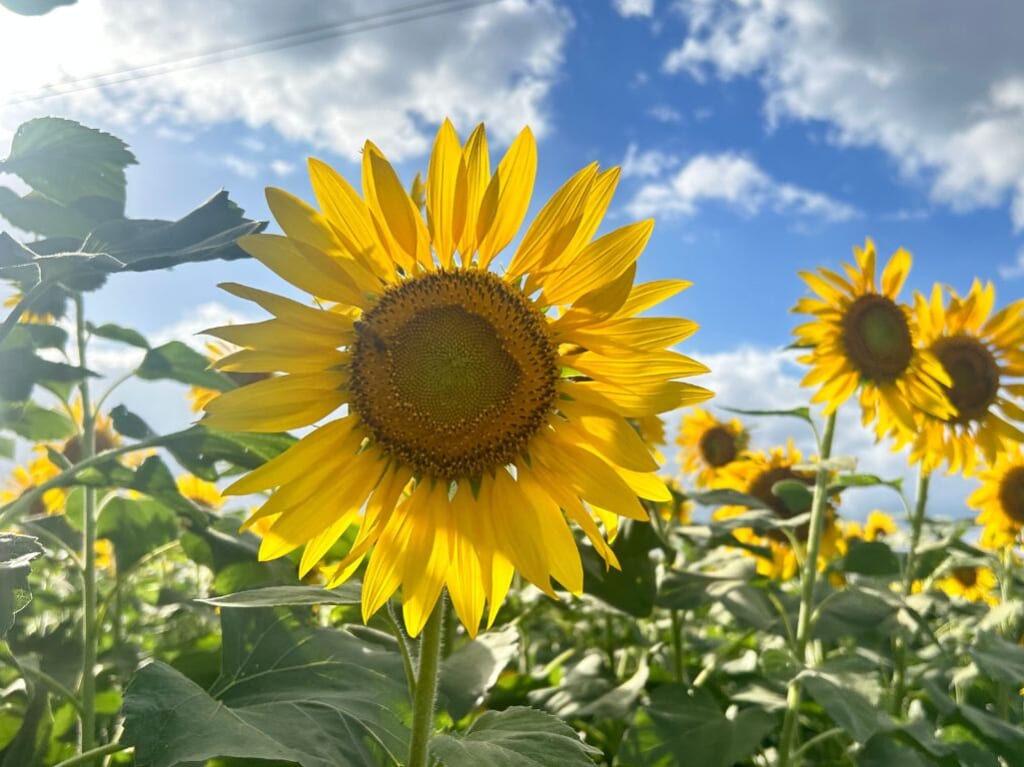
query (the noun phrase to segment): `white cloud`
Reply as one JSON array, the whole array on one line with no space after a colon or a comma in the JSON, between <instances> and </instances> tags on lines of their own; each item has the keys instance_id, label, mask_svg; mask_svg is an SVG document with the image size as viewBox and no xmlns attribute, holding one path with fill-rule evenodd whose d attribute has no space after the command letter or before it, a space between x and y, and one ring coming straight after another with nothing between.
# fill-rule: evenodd
<instances>
[{"instance_id":1,"label":"white cloud","mask_svg":"<svg viewBox=\"0 0 1024 767\"><path fill-rule=\"evenodd\" d=\"M627 148L627 152L621 164L623 178L636 177L654 178L661 175L666 171L678 165L680 161L678 157L656 150L639 151L638 146L634 143L630 143Z\"/></svg>"},{"instance_id":2,"label":"white cloud","mask_svg":"<svg viewBox=\"0 0 1024 767\"><path fill-rule=\"evenodd\" d=\"M748 215L753 215L765 210L836 221L848 220L858 214L853 207L826 195L773 179L748 158L734 153L696 155L669 180L650 183L642 187L628 204L630 215L641 217L656 215L671 216L689 216L695 213L702 202L709 201L721 202Z\"/></svg>"},{"instance_id":3,"label":"white cloud","mask_svg":"<svg viewBox=\"0 0 1024 767\"><path fill-rule=\"evenodd\" d=\"M668 72L685 71L702 80L712 73L719 78L757 77L764 89L766 113L771 124L785 117L806 122L823 121L833 129L829 139L840 145L878 146L890 153L907 176L926 176L934 199L958 209L999 205L1011 197L1014 226L1024 228L1024 120L1024 47L1020 46L1019 31L1024 25L1024 5L1014 0L993 0L979 14L971 4L944 4L940 13L932 1L823 3L812 0L684 0L678 6L689 21L687 38L663 62Z\"/></svg>"},{"instance_id":4,"label":"white cloud","mask_svg":"<svg viewBox=\"0 0 1024 767\"><path fill-rule=\"evenodd\" d=\"M720 417L739 417L751 431L751 448L768 450L772 446L783 445L790 437L807 458L816 452L812 431L797 418L738 416L722 409L726 407L750 410L787 410L808 405L811 390L799 386L806 369L795 361L796 353L789 350L742 347L731 351L707 354L688 349L687 353L709 366L712 372L698 382L716 393L707 406ZM877 475L885 479L902 478L905 492L913 494L916 471L908 465L906 450L895 454L886 443L875 443L872 434L861 426L859 409L855 397L839 409L832 455L857 457L858 472ZM962 518L971 514L965 504L965 498L978 483L935 473L929 509L930 515ZM890 489L848 490L844 495L841 512L847 517L860 518L873 508L881 508L899 517L903 510L899 499ZM825 421L819 413L814 414L821 429Z\"/></svg>"},{"instance_id":5,"label":"white cloud","mask_svg":"<svg viewBox=\"0 0 1024 767\"><path fill-rule=\"evenodd\" d=\"M230 170L234 173L245 178L255 178L259 172L259 166L253 162L240 157L236 155L229 154L222 157L222 163Z\"/></svg>"},{"instance_id":6,"label":"white cloud","mask_svg":"<svg viewBox=\"0 0 1024 767\"><path fill-rule=\"evenodd\" d=\"M270 168L275 175L282 176L288 175L295 171L296 167L294 163L280 159L275 159L270 164Z\"/></svg>"},{"instance_id":7,"label":"white cloud","mask_svg":"<svg viewBox=\"0 0 1024 767\"><path fill-rule=\"evenodd\" d=\"M997 269L1000 277L1005 280L1015 279L1024 277L1024 248L1017 253L1016 261L1012 264L999 265Z\"/></svg>"},{"instance_id":8,"label":"white cloud","mask_svg":"<svg viewBox=\"0 0 1024 767\"><path fill-rule=\"evenodd\" d=\"M254 136L246 136L241 138L238 143L250 152L255 153L260 153L264 151L266 147L266 143Z\"/></svg>"},{"instance_id":9,"label":"white cloud","mask_svg":"<svg viewBox=\"0 0 1024 767\"><path fill-rule=\"evenodd\" d=\"M622 16L627 17L649 17L653 16L655 3L654 0L612 0L616 11Z\"/></svg>"},{"instance_id":10,"label":"white cloud","mask_svg":"<svg viewBox=\"0 0 1024 767\"><path fill-rule=\"evenodd\" d=\"M648 110L648 114L654 119L660 122L668 124L676 124L682 122L682 114L675 109L665 104L659 104Z\"/></svg>"},{"instance_id":11,"label":"white cloud","mask_svg":"<svg viewBox=\"0 0 1024 767\"><path fill-rule=\"evenodd\" d=\"M263 46L261 53L197 67L164 65L198 53L236 48L298 29L328 30L340 20L381 15L380 5L372 0L356 0L342 5L315 0L275 1L152 0L146 3L94 0L39 18L6 15L0 30L0 71L18 74L0 79L0 133L10 133L22 119L42 113L64 114L124 131L153 124L176 130L206 124L239 121L254 129L269 126L288 139L308 142L355 159L365 138L370 137L393 159L421 155L431 146L433 126L449 115L464 135L482 119L498 142L506 142L527 123L539 134L548 128L547 95L561 68L564 44L573 23L569 13L553 0L511 0L461 11L390 24L292 47ZM45 91L52 84L149 66L165 75L132 79L101 89L89 89L44 101L11 105L6 102Z\"/></svg>"}]
</instances>

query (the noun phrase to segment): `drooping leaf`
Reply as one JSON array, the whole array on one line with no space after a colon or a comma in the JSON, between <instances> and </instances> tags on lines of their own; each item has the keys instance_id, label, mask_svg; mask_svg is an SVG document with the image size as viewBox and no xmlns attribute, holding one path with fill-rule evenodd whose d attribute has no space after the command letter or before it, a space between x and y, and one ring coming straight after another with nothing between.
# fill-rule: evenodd
<instances>
[{"instance_id":1,"label":"drooping leaf","mask_svg":"<svg viewBox=\"0 0 1024 767\"><path fill-rule=\"evenodd\" d=\"M809 408L803 406L785 410L771 410L745 409L726 407L721 408L732 413L753 416L770 416L795 417L812 424Z\"/></svg>"},{"instance_id":2,"label":"drooping leaf","mask_svg":"<svg viewBox=\"0 0 1024 767\"><path fill-rule=\"evenodd\" d=\"M496 681L498 676L508 663L515 657L518 650L518 631L510 626L498 631L487 632L462 646L446 658L441 667L439 693L442 704L455 721L460 720L478 706Z\"/></svg>"},{"instance_id":3,"label":"drooping leaf","mask_svg":"<svg viewBox=\"0 0 1024 767\"><path fill-rule=\"evenodd\" d=\"M399 712L409 710L404 674L398 654L386 652L343 631L300 625L293 614L266 610L225 610L221 613L223 641L221 678L207 692L170 667L158 662L142 667L128 687L124 702L125 728L123 742L134 745L136 763L150 767L166 767L220 757L234 757L241 760L276 759L295 762L306 767L378 767L382 761L395 764L406 757L408 734Z\"/></svg>"},{"instance_id":4,"label":"drooping leaf","mask_svg":"<svg viewBox=\"0 0 1024 767\"><path fill-rule=\"evenodd\" d=\"M225 595L195 600L221 608L261 608L286 606L343 605L360 604L361 592L360 583L349 582L330 590L309 586L275 586L253 589Z\"/></svg>"},{"instance_id":5,"label":"drooping leaf","mask_svg":"<svg viewBox=\"0 0 1024 767\"><path fill-rule=\"evenodd\" d=\"M0 430L8 430L28 440L35 441L57 440L69 437L76 432L76 427L69 417L62 413L43 408L32 401L17 403L0 403Z\"/></svg>"},{"instance_id":6,"label":"drooping leaf","mask_svg":"<svg viewBox=\"0 0 1024 767\"><path fill-rule=\"evenodd\" d=\"M603 559L591 548L581 549L581 556L584 573L584 593L618 610L637 617L646 617L652 612L657 589L655 564L649 553L662 545L651 524L624 523L619 535L612 546L621 565L621 570L607 567Z\"/></svg>"},{"instance_id":7,"label":"drooping leaf","mask_svg":"<svg viewBox=\"0 0 1024 767\"><path fill-rule=\"evenodd\" d=\"M132 329L109 323L98 326L87 323L87 329L95 336L123 343L145 349L149 349L149 343L141 333Z\"/></svg>"},{"instance_id":8,"label":"drooping leaf","mask_svg":"<svg viewBox=\"0 0 1024 767\"><path fill-rule=\"evenodd\" d=\"M594 767L589 754L593 751L581 741L573 730L555 717L533 709L522 707L512 707L500 712L489 712L477 719L464 735L444 734L435 737L430 744L432 754L448 767L581 767Z\"/></svg>"},{"instance_id":9,"label":"drooping leaf","mask_svg":"<svg viewBox=\"0 0 1024 767\"><path fill-rule=\"evenodd\" d=\"M254 434L225 432L197 425L183 432L168 436L163 444L179 463L194 475L209 481L216 480L220 476L216 465L221 461L242 469L254 469L282 452L295 443L296 439L288 434Z\"/></svg>"},{"instance_id":10,"label":"drooping leaf","mask_svg":"<svg viewBox=\"0 0 1024 767\"><path fill-rule=\"evenodd\" d=\"M20 348L0 349L0 392L0 400L11 402L22 402L28 400L35 385L48 381L61 382L76 382L95 374L83 368L64 363L47 360L39 356L30 348Z\"/></svg>"},{"instance_id":11,"label":"drooping leaf","mask_svg":"<svg viewBox=\"0 0 1024 767\"><path fill-rule=\"evenodd\" d=\"M115 407L110 411L110 416L114 429L121 435L134 439L145 439L156 435L142 418L130 411L122 404Z\"/></svg>"},{"instance_id":12,"label":"drooping leaf","mask_svg":"<svg viewBox=\"0 0 1024 767\"><path fill-rule=\"evenodd\" d=\"M234 388L234 384L228 376L210 369L210 360L181 341L171 341L160 346L148 350L136 373L138 377L147 380L172 380L191 385L224 391Z\"/></svg>"},{"instance_id":13,"label":"drooping leaf","mask_svg":"<svg viewBox=\"0 0 1024 767\"><path fill-rule=\"evenodd\" d=\"M80 242L99 224L111 219L121 217L123 213L123 204L107 198L94 197L76 200L66 205L57 202L35 191L20 196L9 188L0 186L0 216L18 229L45 237L68 237Z\"/></svg>"}]
</instances>

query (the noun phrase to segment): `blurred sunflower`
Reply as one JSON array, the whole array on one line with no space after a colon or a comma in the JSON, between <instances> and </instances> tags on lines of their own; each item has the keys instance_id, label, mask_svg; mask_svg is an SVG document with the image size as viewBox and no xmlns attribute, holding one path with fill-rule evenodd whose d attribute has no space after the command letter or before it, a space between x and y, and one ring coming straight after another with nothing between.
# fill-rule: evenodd
<instances>
[{"instance_id":1,"label":"blurred sunflower","mask_svg":"<svg viewBox=\"0 0 1024 767\"><path fill-rule=\"evenodd\" d=\"M664 420L658 415L651 415L631 420L641 438L648 447L659 464L663 464L665 460L660 448L667 443L666 428Z\"/></svg>"},{"instance_id":2,"label":"blurred sunflower","mask_svg":"<svg viewBox=\"0 0 1024 767\"><path fill-rule=\"evenodd\" d=\"M207 403L219 395L220 391L199 386L191 386L188 395L193 413L204 409ZM213 364L234 352L239 350L238 346L217 341L211 341L205 344L207 358ZM254 373L236 372L226 369L220 370L237 386L241 386L266 379L270 375L263 373Z\"/></svg>"},{"instance_id":3,"label":"blurred sunflower","mask_svg":"<svg viewBox=\"0 0 1024 767\"><path fill-rule=\"evenodd\" d=\"M42 447L37 450L37 455L24 466L16 466L4 487L0 489L0 505L5 505L16 500L29 491L59 474L61 470L51 462ZM31 515L58 514L63 512L67 493L65 488L54 488L44 492L41 497L37 498L27 513Z\"/></svg>"},{"instance_id":4,"label":"blurred sunflower","mask_svg":"<svg viewBox=\"0 0 1024 767\"><path fill-rule=\"evenodd\" d=\"M225 501L223 496L215 484L201 479L191 474L180 475L176 480L177 487L182 496L190 500L199 506L212 511L221 508Z\"/></svg>"},{"instance_id":5,"label":"blurred sunflower","mask_svg":"<svg viewBox=\"0 0 1024 767\"><path fill-rule=\"evenodd\" d=\"M984 602L990 605L998 604L999 600L997 592L998 579L993 571L989 567L967 565L952 568L946 575L935 582L935 587L951 597L957 597L974 602Z\"/></svg>"},{"instance_id":6,"label":"blurred sunflower","mask_svg":"<svg viewBox=\"0 0 1024 767\"><path fill-rule=\"evenodd\" d=\"M1024 448L1019 443L998 455L994 461L979 472L978 476L982 483L967 499L968 506L980 512L975 521L984 527L980 539L981 544L990 548L1001 548L1020 540L1021 531L1024 526Z\"/></svg>"},{"instance_id":7,"label":"blurred sunflower","mask_svg":"<svg viewBox=\"0 0 1024 767\"><path fill-rule=\"evenodd\" d=\"M869 513L863 527L858 521L851 521L842 523L841 527L844 539L848 540L854 538L869 542L880 540L893 535L898 531L898 526L891 516L880 511L874 510Z\"/></svg>"},{"instance_id":8,"label":"blurred sunflower","mask_svg":"<svg viewBox=\"0 0 1024 767\"><path fill-rule=\"evenodd\" d=\"M952 383L935 354L915 346L916 327L912 311L895 301L911 267L911 256L906 250L898 249L883 268L880 285L876 283L876 256L874 243L868 238L863 249L855 247L856 265L844 263L845 277L827 268L818 268L818 273L802 272L801 276L818 297L800 299L792 311L812 315L815 319L795 328L796 345L809 351L798 359L812 367L801 383L807 387L819 387L811 398L813 403L823 403L826 416L858 391L865 426L874 423L878 437L900 432L914 434L916 412L923 412L944 420L957 414L942 389Z\"/></svg>"},{"instance_id":9,"label":"blurred sunflower","mask_svg":"<svg viewBox=\"0 0 1024 767\"><path fill-rule=\"evenodd\" d=\"M654 504L660 517L665 521L685 525L691 521L694 505L675 479L667 479L665 483L671 494L671 500Z\"/></svg>"},{"instance_id":10,"label":"blurred sunflower","mask_svg":"<svg viewBox=\"0 0 1024 767\"><path fill-rule=\"evenodd\" d=\"M113 544L109 539L104 538L100 538L95 541L94 547L95 555L95 565L97 569L105 571L109 574L114 574L116 570L116 562Z\"/></svg>"},{"instance_id":11,"label":"blurred sunflower","mask_svg":"<svg viewBox=\"0 0 1024 767\"><path fill-rule=\"evenodd\" d=\"M58 285L54 285L37 296L32 303L32 308L23 312L18 321L22 323L51 325L56 323L58 319L65 315L66 309L67 293ZM3 301L3 307L12 309L20 303L24 296L22 289L18 289Z\"/></svg>"},{"instance_id":12,"label":"blurred sunflower","mask_svg":"<svg viewBox=\"0 0 1024 767\"><path fill-rule=\"evenodd\" d=\"M915 308L921 344L939 360L951 380L946 392L957 413L942 419L922 411L918 430L912 437L911 462L920 462L923 470L932 471L946 461L949 472L972 476L977 468L979 452L991 463L1005 446L1024 441L1024 399L1024 300L1014 302L994 314L995 293L993 285L975 280L968 294L962 297L949 288L948 304L943 305L943 289L934 285L930 300L917 293Z\"/></svg>"},{"instance_id":13,"label":"blurred sunflower","mask_svg":"<svg viewBox=\"0 0 1024 767\"><path fill-rule=\"evenodd\" d=\"M71 404L71 415L80 433L68 438L58 449L70 463L76 464L83 459L81 431L83 427L83 417L84 413L81 398L76 398ZM102 413L97 413L94 426L94 452L98 453L118 447L122 442L120 435L114 429L112 420Z\"/></svg>"},{"instance_id":14,"label":"blurred sunflower","mask_svg":"<svg viewBox=\"0 0 1024 767\"><path fill-rule=\"evenodd\" d=\"M749 434L739 420L721 421L703 409L695 408L683 416L676 443L680 448L679 461L685 473L694 475L694 481L697 487L709 487L713 486L722 469L738 458L748 446Z\"/></svg>"},{"instance_id":15,"label":"blurred sunflower","mask_svg":"<svg viewBox=\"0 0 1024 767\"><path fill-rule=\"evenodd\" d=\"M648 448L628 421L705 400L711 392L676 379L707 371L700 363L667 349L696 331L696 324L686 319L635 316L688 286L677 280L633 286L635 261L651 234L653 221L631 224L594 239L619 177L618 169L583 168L558 191L528 228L503 275L488 271L495 258L516 235L530 203L537 153L529 128L520 133L492 175L483 125L462 144L447 119L437 134L426 177L426 222L378 147L367 141L363 153L363 197L325 163L310 160L312 182L322 213L281 190L268 189L269 205L286 236L253 235L239 245L279 275L330 305L324 310L233 283L222 287L276 315L266 322L213 329L211 334L243 348L215 364L224 371L283 374L224 393L207 404L205 423L217 428L254 431L288 430L313 425L344 405L346 409L281 455L228 487L227 494L242 494L278 488L246 524L272 518L261 545L260 559L274 559L304 545L299 574L308 573L351 525L360 527L350 554L332 570L331 585L342 582L369 556L361 593L364 619L376 612L400 586L406 627L418 635L446 585L460 620L475 635L487 602L492 623L516 571L551 596L553 579L575 594L583 588L580 557L565 517L577 522L609 566L618 563L594 519L608 525L619 516L649 519L637 496L661 502L671 499Z\"/></svg>"},{"instance_id":16,"label":"blurred sunflower","mask_svg":"<svg viewBox=\"0 0 1024 767\"><path fill-rule=\"evenodd\" d=\"M772 491L778 482L796 481L812 489L815 483L815 472L794 468L804 463L802 453L789 442L786 447L774 447L767 454L762 451L745 453L742 460L733 461L721 470L715 484L716 488L731 489L756 498L780 519L790 519L810 511L810 494L805 507L792 507L793 495L788 502ZM750 528L739 528L732 533L740 542L768 549L769 557L743 550L750 555L756 556L758 572L765 576L782 580L792 578L799 570L799 558L791 545L789 536L781 529L770 530L761 535ZM818 566L821 570L840 553L840 533L836 523L834 510L830 506L826 511L826 523L822 535ZM715 519L725 519L750 511L746 506L731 505L718 508L713 515ZM792 529L791 533L801 545L807 542L809 531L809 523L805 522Z\"/></svg>"}]
</instances>

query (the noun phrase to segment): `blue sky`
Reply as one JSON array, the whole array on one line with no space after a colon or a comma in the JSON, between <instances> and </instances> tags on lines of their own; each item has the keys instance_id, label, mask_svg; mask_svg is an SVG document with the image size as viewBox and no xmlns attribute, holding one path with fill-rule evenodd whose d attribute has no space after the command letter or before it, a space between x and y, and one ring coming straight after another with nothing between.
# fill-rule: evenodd
<instances>
[{"instance_id":1,"label":"blue sky","mask_svg":"<svg viewBox=\"0 0 1024 767\"><path fill-rule=\"evenodd\" d=\"M937 280L965 291L974 276L995 280L1000 303L1021 297L1024 282L1024 54L1012 30L1024 29L1024 6L1013 0L994 1L969 14L955 0L860 0L834 3L709 0L503 0L455 12L453 2L313 2L160 0L144 3L91 0L31 19L0 12L0 70L8 73L0 84L0 153L21 120L47 113L71 117L125 137L141 162L129 171L129 215L176 218L223 186L252 216L267 217L262 188L274 184L311 198L303 163L313 153L356 180L360 142L372 137L408 177L423 167L437 122L451 114L463 136L482 119L500 148L526 122L539 134L540 165L535 207L575 170L593 160L625 170L608 226L651 215L659 222L638 270L640 279L685 278L695 285L666 306L669 312L696 319L703 327L683 350L711 363L719 403L741 406L791 406L800 402L799 371L781 350L796 319L786 312L804 289L795 272L849 258L852 245L871 235L884 256L903 245L916 257L908 288L926 290ZM277 280L253 263L190 265L165 274L119 276L89 302L96 320L126 323L165 339L251 311L214 287L225 279L278 288ZM163 63L414 4L437 14L430 17L184 70ZM156 63L163 74L39 101L9 103L68 82ZM851 414L844 446L874 471L903 472L903 461L856 432ZM789 426L761 425L761 444L783 437ZM144 406L155 390L141 387L124 394ZM154 417L180 422L188 413L176 407ZM127 363L110 349L111 371ZM949 507L959 503L967 484L959 483Z\"/></svg>"}]
</instances>

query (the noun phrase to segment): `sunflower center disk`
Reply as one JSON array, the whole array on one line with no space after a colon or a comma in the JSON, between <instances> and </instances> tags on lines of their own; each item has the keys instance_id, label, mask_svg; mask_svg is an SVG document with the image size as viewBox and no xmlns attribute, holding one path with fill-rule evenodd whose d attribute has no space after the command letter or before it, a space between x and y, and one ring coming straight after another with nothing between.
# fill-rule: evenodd
<instances>
[{"instance_id":1,"label":"sunflower center disk","mask_svg":"<svg viewBox=\"0 0 1024 767\"><path fill-rule=\"evenodd\" d=\"M709 465L716 468L727 465L735 459L738 451L735 437L727 428L716 426L705 431L700 439L699 447L702 456Z\"/></svg>"},{"instance_id":2,"label":"sunflower center disk","mask_svg":"<svg viewBox=\"0 0 1024 767\"><path fill-rule=\"evenodd\" d=\"M797 472L788 467L783 466L767 469L759 474L751 483L748 494L757 498L770 508L775 515L781 519L788 519L811 510L809 506L802 509L791 509L781 497L772 492L774 485L779 482L786 480L793 480L801 482L809 486L813 486L815 481L813 475L806 472ZM798 540L806 542L809 532L809 523L802 523L793 532ZM790 541L782 530L775 529L767 531L766 536L784 543Z\"/></svg>"},{"instance_id":3,"label":"sunflower center disk","mask_svg":"<svg viewBox=\"0 0 1024 767\"><path fill-rule=\"evenodd\" d=\"M913 346L909 323L902 309L890 299L877 294L866 294L856 299L847 310L842 322L842 340L848 357L861 375L877 381L891 381L902 375L909 365L913 354Z\"/></svg>"},{"instance_id":4,"label":"sunflower center disk","mask_svg":"<svg viewBox=\"0 0 1024 767\"><path fill-rule=\"evenodd\" d=\"M967 588L973 587L977 582L977 569L974 567L966 566L964 567L958 567L953 569L952 574L957 581L963 586Z\"/></svg>"},{"instance_id":5,"label":"sunflower center disk","mask_svg":"<svg viewBox=\"0 0 1024 767\"><path fill-rule=\"evenodd\" d=\"M357 339L352 348L351 378L352 406L384 452L423 475L446 480L473 478L515 461L545 421L554 404L558 378L557 351L548 334L546 319L520 292L492 274L473 270L423 274L387 291L357 325Z\"/></svg>"},{"instance_id":6,"label":"sunflower center disk","mask_svg":"<svg viewBox=\"0 0 1024 767\"><path fill-rule=\"evenodd\" d=\"M1000 503L1005 514L1016 523L1024 525L1024 467L1017 466L1008 471L1000 483L999 494Z\"/></svg>"},{"instance_id":7,"label":"sunflower center disk","mask_svg":"<svg viewBox=\"0 0 1024 767\"><path fill-rule=\"evenodd\" d=\"M965 423L983 418L998 396L1000 379L997 361L987 347L975 337L955 336L941 339L932 346L934 352L952 380L952 386L946 394L959 413L951 420L956 423Z\"/></svg>"}]
</instances>

